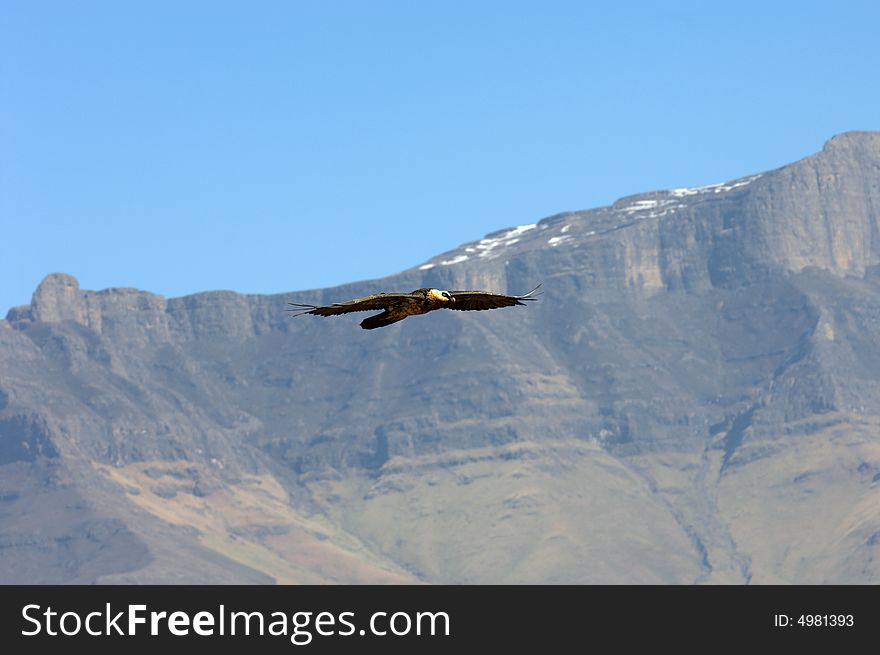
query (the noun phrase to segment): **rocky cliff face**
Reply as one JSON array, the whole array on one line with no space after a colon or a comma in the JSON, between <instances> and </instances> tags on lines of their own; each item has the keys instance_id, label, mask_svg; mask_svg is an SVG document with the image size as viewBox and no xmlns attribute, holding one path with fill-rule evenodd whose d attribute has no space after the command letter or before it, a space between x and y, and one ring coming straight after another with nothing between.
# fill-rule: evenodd
<instances>
[{"instance_id":1,"label":"rocky cliff face","mask_svg":"<svg viewBox=\"0 0 880 655\"><path fill-rule=\"evenodd\" d=\"M14 308L0 324L0 582L875 582L879 581L880 359L880 133L847 133L831 139L820 153L777 170L707 187L659 191L623 198L610 207L564 214L488 235L395 276L335 288L269 296L215 292L170 299L134 289L82 290L69 274L47 275L27 307ZM285 301L328 303L374 292L431 286L524 292L540 281L545 292L538 304L482 313L436 312L369 333L356 327L361 317L288 317Z\"/></svg>"}]
</instances>

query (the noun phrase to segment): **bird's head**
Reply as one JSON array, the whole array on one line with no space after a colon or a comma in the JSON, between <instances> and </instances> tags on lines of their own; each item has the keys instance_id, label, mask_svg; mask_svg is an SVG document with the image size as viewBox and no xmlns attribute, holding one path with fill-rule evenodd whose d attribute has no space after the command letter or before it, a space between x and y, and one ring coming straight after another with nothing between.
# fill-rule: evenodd
<instances>
[{"instance_id":1,"label":"bird's head","mask_svg":"<svg viewBox=\"0 0 880 655\"><path fill-rule=\"evenodd\" d=\"M448 291L431 288L428 292L429 297L437 301L445 303L452 303L456 300Z\"/></svg>"}]
</instances>

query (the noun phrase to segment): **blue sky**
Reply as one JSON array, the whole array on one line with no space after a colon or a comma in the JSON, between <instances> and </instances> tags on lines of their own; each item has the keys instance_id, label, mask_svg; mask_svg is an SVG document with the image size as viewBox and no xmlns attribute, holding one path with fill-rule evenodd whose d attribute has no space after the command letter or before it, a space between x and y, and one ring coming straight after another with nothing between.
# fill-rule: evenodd
<instances>
[{"instance_id":1,"label":"blue sky","mask_svg":"<svg viewBox=\"0 0 880 655\"><path fill-rule=\"evenodd\" d=\"M845 130L880 128L880 51L876 44L880 5L868 2L533 2L445 1L127 2L0 0L0 312L27 301L44 274L60 270L77 276L83 288L136 287L169 296L219 289L273 294L389 275L496 229L528 223L558 212L606 205L622 195L655 189L714 183L780 166L817 151L828 137Z\"/></svg>"}]
</instances>

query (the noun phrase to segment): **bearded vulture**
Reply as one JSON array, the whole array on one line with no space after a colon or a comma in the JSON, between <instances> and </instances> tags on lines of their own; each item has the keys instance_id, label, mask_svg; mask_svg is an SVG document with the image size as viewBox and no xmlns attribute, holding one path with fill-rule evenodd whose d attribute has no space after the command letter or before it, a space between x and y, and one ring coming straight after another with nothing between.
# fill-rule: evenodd
<instances>
[{"instance_id":1,"label":"bearded vulture","mask_svg":"<svg viewBox=\"0 0 880 655\"><path fill-rule=\"evenodd\" d=\"M479 311L519 305L525 305L525 301L533 301L540 284L529 292L521 296L500 294L483 291L448 291L431 288L421 288L408 293L382 293L324 306L288 302L298 309L286 311L292 312L308 308L293 315L311 314L319 316L332 316L354 312L374 310L384 310L380 313L369 317L360 323L361 328L368 330L387 326L404 319L409 316L423 314L442 308L467 311Z\"/></svg>"}]
</instances>

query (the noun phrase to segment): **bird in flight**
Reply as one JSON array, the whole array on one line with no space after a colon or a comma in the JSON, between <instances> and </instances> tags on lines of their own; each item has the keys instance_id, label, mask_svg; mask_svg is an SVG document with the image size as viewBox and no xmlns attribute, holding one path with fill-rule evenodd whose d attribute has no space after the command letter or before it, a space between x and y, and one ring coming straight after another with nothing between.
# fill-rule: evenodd
<instances>
[{"instance_id":1,"label":"bird in flight","mask_svg":"<svg viewBox=\"0 0 880 655\"><path fill-rule=\"evenodd\" d=\"M382 293L324 306L288 302L298 310L286 310L292 312L307 308L294 316L309 314L321 316L331 316L361 311L384 310L365 319L360 324L363 329L373 329L387 326L413 315L424 314L437 309L445 308L454 310L477 311L520 305L525 305L525 301L533 301L540 284L524 295L507 295L481 291L448 291L431 288L421 288L408 293Z\"/></svg>"}]
</instances>

